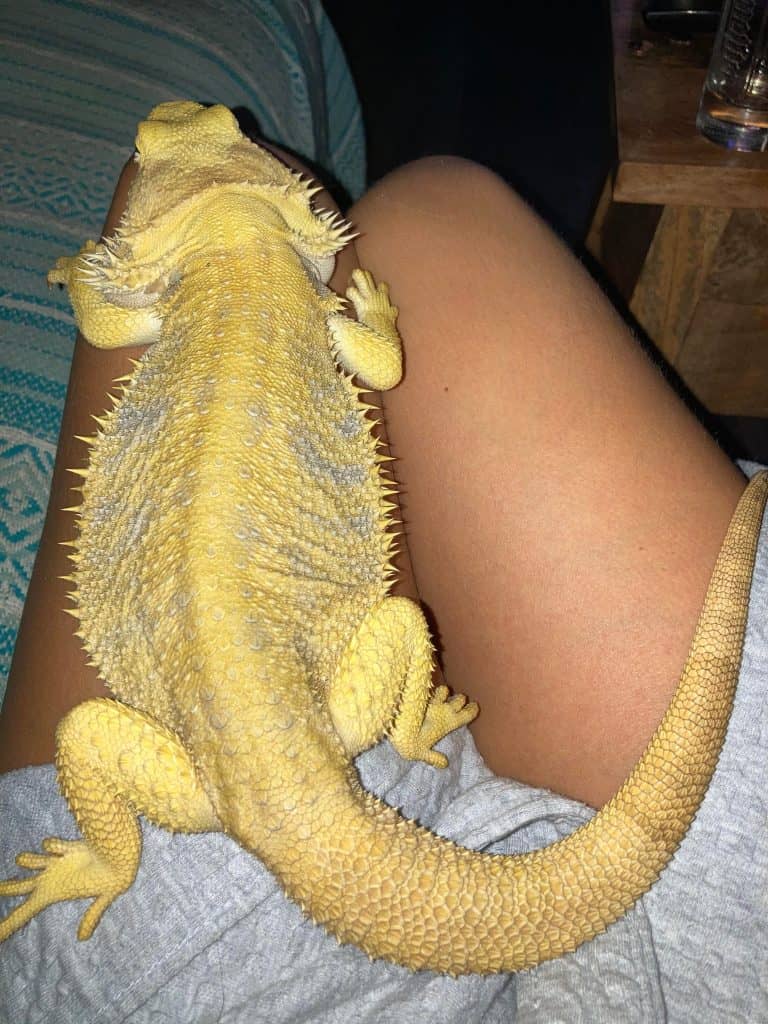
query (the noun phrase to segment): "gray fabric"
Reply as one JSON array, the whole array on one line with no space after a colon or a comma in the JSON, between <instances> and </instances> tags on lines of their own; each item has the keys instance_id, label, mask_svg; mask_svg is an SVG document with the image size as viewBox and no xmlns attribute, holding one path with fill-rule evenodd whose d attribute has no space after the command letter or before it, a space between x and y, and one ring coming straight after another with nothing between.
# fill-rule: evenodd
<instances>
[{"instance_id":1,"label":"gray fabric","mask_svg":"<svg viewBox=\"0 0 768 1024\"><path fill-rule=\"evenodd\" d=\"M73 936L85 904L51 907L0 948L0 1020L16 1024L116 1022L216 1024L377 1022L567 1024L645 1024L694 1022L748 1024L768 1020L768 707L764 694L768 668L768 639L764 611L768 594L768 528L764 524L754 582L743 664L734 713L716 775L693 827L657 885L628 916L574 954L516 976L452 979L371 962L354 948L343 947L301 917L259 863L222 836L172 836L150 826L144 827L145 850L137 882L107 913L91 941L80 945ZM495 852L521 852L569 833L590 815L585 807L550 793L496 778L482 763L465 729L440 744L452 761L445 772L403 762L385 742L358 760L364 785L407 814L467 846ZM75 835L72 819L56 791L52 768L43 767L0 776L0 876L13 873L13 857L20 849L37 849L44 835ZM1 900L0 914L15 902Z\"/></svg>"}]
</instances>

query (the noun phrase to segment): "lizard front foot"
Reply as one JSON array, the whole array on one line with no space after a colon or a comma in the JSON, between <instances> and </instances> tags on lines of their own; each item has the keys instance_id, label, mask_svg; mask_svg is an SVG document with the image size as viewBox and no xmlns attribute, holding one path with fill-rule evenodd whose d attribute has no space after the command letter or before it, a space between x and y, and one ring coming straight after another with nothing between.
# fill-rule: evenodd
<instances>
[{"instance_id":1,"label":"lizard front foot","mask_svg":"<svg viewBox=\"0 0 768 1024\"><path fill-rule=\"evenodd\" d=\"M347 289L346 296L352 304L358 318L357 322L341 314L332 314L328 320L334 355L346 370L359 376L364 383L375 390L388 390L399 382L402 372L402 347L396 325L398 310L390 301L388 287L384 284L376 284L370 272L357 269L352 273L352 282Z\"/></svg>"},{"instance_id":2,"label":"lizard front foot","mask_svg":"<svg viewBox=\"0 0 768 1024\"><path fill-rule=\"evenodd\" d=\"M346 296L353 306L359 321L382 334L394 329L399 310L391 302L387 283L376 283L371 272L356 268L352 273L352 282L346 290Z\"/></svg>"},{"instance_id":3,"label":"lizard front foot","mask_svg":"<svg viewBox=\"0 0 768 1024\"><path fill-rule=\"evenodd\" d=\"M129 888L135 875L135 866L113 864L92 849L86 841L49 838L42 842L43 854L28 852L17 855L16 862L19 866L37 872L29 877L0 881L0 896L27 896L25 900L0 922L0 942L6 939L38 913L52 904L73 899L90 898L94 900L81 919L77 935L82 940L90 938L103 913L116 897Z\"/></svg>"}]
</instances>

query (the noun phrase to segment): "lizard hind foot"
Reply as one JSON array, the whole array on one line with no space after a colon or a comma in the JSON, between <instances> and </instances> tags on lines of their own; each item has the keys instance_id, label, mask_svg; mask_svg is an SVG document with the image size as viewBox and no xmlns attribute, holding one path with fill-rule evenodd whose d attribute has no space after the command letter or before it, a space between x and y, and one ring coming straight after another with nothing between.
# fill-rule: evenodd
<instances>
[{"instance_id":1,"label":"lizard hind foot","mask_svg":"<svg viewBox=\"0 0 768 1024\"><path fill-rule=\"evenodd\" d=\"M0 921L0 942L5 940L43 910L55 903L74 899L93 898L93 902L81 919L78 929L78 938L82 940L90 938L102 915L115 898L127 889L132 882L135 872L121 865L112 864L92 849L86 841L49 838L42 842L44 853L23 852L17 856L15 863L36 873L26 877L0 881L0 896L26 896L25 900Z\"/></svg>"},{"instance_id":2,"label":"lizard hind foot","mask_svg":"<svg viewBox=\"0 0 768 1024\"><path fill-rule=\"evenodd\" d=\"M404 729L393 730L392 741L401 754L411 760L421 760L434 767L443 768L448 767L448 760L444 754L433 749L438 742L454 730L471 723L476 717L479 711L478 704L470 701L462 694L451 695L447 686L439 685L430 695L420 727L414 735L407 736Z\"/></svg>"},{"instance_id":3,"label":"lizard hind foot","mask_svg":"<svg viewBox=\"0 0 768 1024\"><path fill-rule=\"evenodd\" d=\"M423 742L426 751L432 755L432 759L421 758L435 764L434 756L440 759L439 767L447 767L447 757L433 750L434 745L451 732L464 725L469 725L477 716L479 709L477 703L467 700L466 696L460 693L451 696L447 686L441 684L431 693L418 739Z\"/></svg>"}]
</instances>

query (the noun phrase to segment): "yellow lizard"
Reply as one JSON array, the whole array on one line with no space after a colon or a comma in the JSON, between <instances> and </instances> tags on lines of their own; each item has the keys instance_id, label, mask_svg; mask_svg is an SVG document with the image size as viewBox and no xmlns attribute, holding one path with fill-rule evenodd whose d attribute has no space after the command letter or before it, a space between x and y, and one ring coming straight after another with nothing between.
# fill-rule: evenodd
<instances>
[{"instance_id":1,"label":"yellow lizard","mask_svg":"<svg viewBox=\"0 0 768 1024\"><path fill-rule=\"evenodd\" d=\"M0 895L26 897L0 924L1 941L54 901L90 898L77 934L86 940L111 902L130 887L140 862L139 815L176 832L223 831L262 860L293 900L341 941L405 966L455 973L522 970L576 948L621 916L652 885L683 837L705 793L724 737L738 674L755 548L768 486L761 475L746 490L724 542L678 691L643 757L614 799L577 833L545 849L512 858L471 853L422 829L361 790L352 758L386 735L402 756L444 767L436 741L476 716L477 706L432 685L433 648L418 605L391 594L394 496L359 388L390 389L401 377L401 347L388 290L359 269L347 293L358 321L343 315L343 303L326 285L350 227L312 209L313 187L242 135L227 109L174 102L156 107L137 131L138 172L121 226L114 238L59 261L49 280L67 285L81 331L97 347L152 343L93 439L73 553L73 595L79 635L116 699L89 700L72 710L58 726L56 761L61 788L82 832L82 840L45 839L42 853L21 853L16 861L32 874L0 883Z\"/></svg>"}]
</instances>

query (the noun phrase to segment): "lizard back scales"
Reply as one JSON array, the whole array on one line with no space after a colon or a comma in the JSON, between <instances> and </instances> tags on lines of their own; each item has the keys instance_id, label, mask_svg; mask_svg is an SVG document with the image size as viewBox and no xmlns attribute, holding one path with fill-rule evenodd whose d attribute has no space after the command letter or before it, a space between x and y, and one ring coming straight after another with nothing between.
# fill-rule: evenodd
<instances>
[{"instance_id":1,"label":"lizard back scales","mask_svg":"<svg viewBox=\"0 0 768 1024\"><path fill-rule=\"evenodd\" d=\"M356 271L346 294L356 320L327 286L337 253L351 237L348 224L311 206L317 189L242 135L228 109L173 102L156 107L137 130L138 173L117 235L58 262L48 279L67 285L80 329L98 347L150 344L93 438L73 550L72 596L79 636L116 699L89 700L64 717L57 732L58 778L84 838L43 840L43 853L20 853L18 863L33 874L0 883L0 894L25 897L0 924L0 942L54 901L90 897L77 934L89 938L106 908L131 886L142 853L137 814L176 831L223 830L262 860L294 900L341 941L414 969L484 973L527 968L574 949L623 915L652 884L684 837L709 784L725 734L738 675L755 553L768 487L764 474L748 485L724 540L678 690L645 753L615 797L576 833L545 849L510 858L473 853L428 832L361 790L352 759L386 735L402 755L444 767L437 740L475 717L477 706L432 684L433 649L422 611L406 598L391 596L395 492L360 389L392 388L401 376L401 348L388 291L363 270Z\"/></svg>"}]
</instances>

